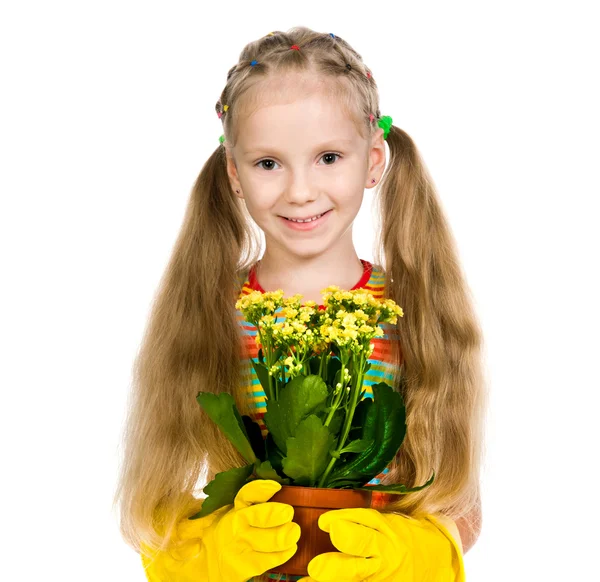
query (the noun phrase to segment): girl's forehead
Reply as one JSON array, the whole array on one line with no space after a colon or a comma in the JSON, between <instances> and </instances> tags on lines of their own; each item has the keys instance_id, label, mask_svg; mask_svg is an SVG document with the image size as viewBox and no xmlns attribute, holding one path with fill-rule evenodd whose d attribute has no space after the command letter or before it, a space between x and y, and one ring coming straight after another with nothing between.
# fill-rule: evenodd
<instances>
[{"instance_id":1,"label":"girl's forehead","mask_svg":"<svg viewBox=\"0 0 600 582\"><path fill-rule=\"evenodd\" d=\"M240 118L239 144L242 150L251 149L264 149L279 143L284 143L291 147L303 147L309 144L331 141L338 143L356 144L361 138L353 120L333 100L323 99L317 95L304 95L289 102L271 102L256 109L248 118Z\"/></svg>"},{"instance_id":2,"label":"girl's forehead","mask_svg":"<svg viewBox=\"0 0 600 582\"><path fill-rule=\"evenodd\" d=\"M337 128L339 133L356 134L355 118L340 101L333 96L318 91L306 92L267 94L264 100L242 107L236 120L239 124L240 129L260 132L262 128L272 126L294 126L305 127L309 131L313 131L317 128L328 130Z\"/></svg>"},{"instance_id":3,"label":"girl's forehead","mask_svg":"<svg viewBox=\"0 0 600 582\"><path fill-rule=\"evenodd\" d=\"M247 118L260 108L276 105L291 105L302 99L309 97L338 106L340 102L340 97L344 94L346 89L340 82L304 72L295 72L282 75L274 75L256 83L246 91L238 105L238 109L243 116Z\"/></svg>"},{"instance_id":4,"label":"girl's forehead","mask_svg":"<svg viewBox=\"0 0 600 582\"><path fill-rule=\"evenodd\" d=\"M346 88L343 81L295 72L263 79L254 84L236 101L233 121L234 125L234 137L231 147L240 142L254 141L251 135L269 139L274 131L279 135L286 129L297 134L315 133L315 140L324 134L339 134L342 138L365 140L363 128L359 127L360 117L347 105L348 101L345 97Z\"/></svg>"}]
</instances>

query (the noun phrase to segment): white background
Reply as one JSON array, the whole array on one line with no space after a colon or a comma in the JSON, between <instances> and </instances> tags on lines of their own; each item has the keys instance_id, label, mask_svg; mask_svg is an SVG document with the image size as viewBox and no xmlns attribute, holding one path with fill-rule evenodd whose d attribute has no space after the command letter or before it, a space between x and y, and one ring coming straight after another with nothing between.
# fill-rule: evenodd
<instances>
[{"instance_id":1,"label":"white background","mask_svg":"<svg viewBox=\"0 0 600 582\"><path fill-rule=\"evenodd\" d=\"M144 581L139 558L120 538L111 504L119 458L119 444L133 363L151 300L176 239L192 184L223 130L213 107L244 44L271 32L302 24L349 40L370 67L380 89L381 111L413 137L430 169L452 227L485 334L491 399L483 495L484 527L478 542L465 557L468 582L598 580L598 368L598 236L599 158L598 21L595 2L416 2L370 3L355 8L340 2L261 3L101 1L5 2L0 10L0 133L1 365L2 521L2 580ZM358 255L371 260L370 190L354 227Z\"/></svg>"}]
</instances>

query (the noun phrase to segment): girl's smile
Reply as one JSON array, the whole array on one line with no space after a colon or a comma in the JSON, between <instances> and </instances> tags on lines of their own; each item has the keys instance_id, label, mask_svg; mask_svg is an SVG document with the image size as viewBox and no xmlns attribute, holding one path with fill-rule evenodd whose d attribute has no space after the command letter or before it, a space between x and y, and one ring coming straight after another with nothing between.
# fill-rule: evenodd
<instances>
[{"instance_id":1,"label":"girl's smile","mask_svg":"<svg viewBox=\"0 0 600 582\"><path fill-rule=\"evenodd\" d=\"M326 222L332 210L332 208L323 214L318 218L314 220L307 222L295 222L284 217L278 217L283 221L287 227L297 231L306 231L313 230L317 228Z\"/></svg>"}]
</instances>

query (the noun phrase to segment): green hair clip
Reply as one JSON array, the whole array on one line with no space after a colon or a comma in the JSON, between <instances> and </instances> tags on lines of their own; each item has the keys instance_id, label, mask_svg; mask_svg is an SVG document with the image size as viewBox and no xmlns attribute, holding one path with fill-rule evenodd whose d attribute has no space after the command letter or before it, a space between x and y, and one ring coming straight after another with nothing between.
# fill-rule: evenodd
<instances>
[{"instance_id":1,"label":"green hair clip","mask_svg":"<svg viewBox=\"0 0 600 582\"><path fill-rule=\"evenodd\" d=\"M225 141L225 137L224 134L219 137L219 141L221 144Z\"/></svg>"},{"instance_id":2,"label":"green hair clip","mask_svg":"<svg viewBox=\"0 0 600 582\"><path fill-rule=\"evenodd\" d=\"M378 123L379 127L381 127L384 131L383 136L386 140L389 133L390 129L392 125L392 117L388 116L383 116L379 119Z\"/></svg>"}]
</instances>

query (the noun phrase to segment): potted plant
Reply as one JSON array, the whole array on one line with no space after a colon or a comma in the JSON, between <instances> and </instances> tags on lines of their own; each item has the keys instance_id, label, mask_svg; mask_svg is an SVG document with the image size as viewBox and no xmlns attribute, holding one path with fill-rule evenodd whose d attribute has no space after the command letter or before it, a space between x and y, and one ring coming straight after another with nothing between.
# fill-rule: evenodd
<instances>
[{"instance_id":1,"label":"potted plant","mask_svg":"<svg viewBox=\"0 0 600 582\"><path fill-rule=\"evenodd\" d=\"M300 304L301 294L284 300L282 290L264 293L255 291L239 299L236 306L257 329L258 361L251 361L265 393L267 410L263 419L269 433L264 440L259 425L246 415L241 416L230 393L198 392L197 401L247 461L248 465L219 473L203 490L207 494L202 509L190 519L202 517L227 504L232 504L239 489L251 479L273 479L283 486L271 499L294 506L294 520L302 527L297 553L288 562L270 571L307 575L307 563L316 555L328 551L336 551L327 534L318 528L318 517L326 511L346 507L374 507L372 491L402 495L426 487L433 483L434 473L425 485L409 489L403 484L365 485L384 470L397 453L406 435L405 408L401 394L383 381L372 386L373 398L365 398L364 378L371 365L367 361L373 350L372 339L384 335L380 323L395 323L403 311L392 299L378 300L363 289L347 291L331 286L323 290L323 310L312 301ZM280 308L285 321L278 324L276 311Z\"/></svg>"}]
</instances>

